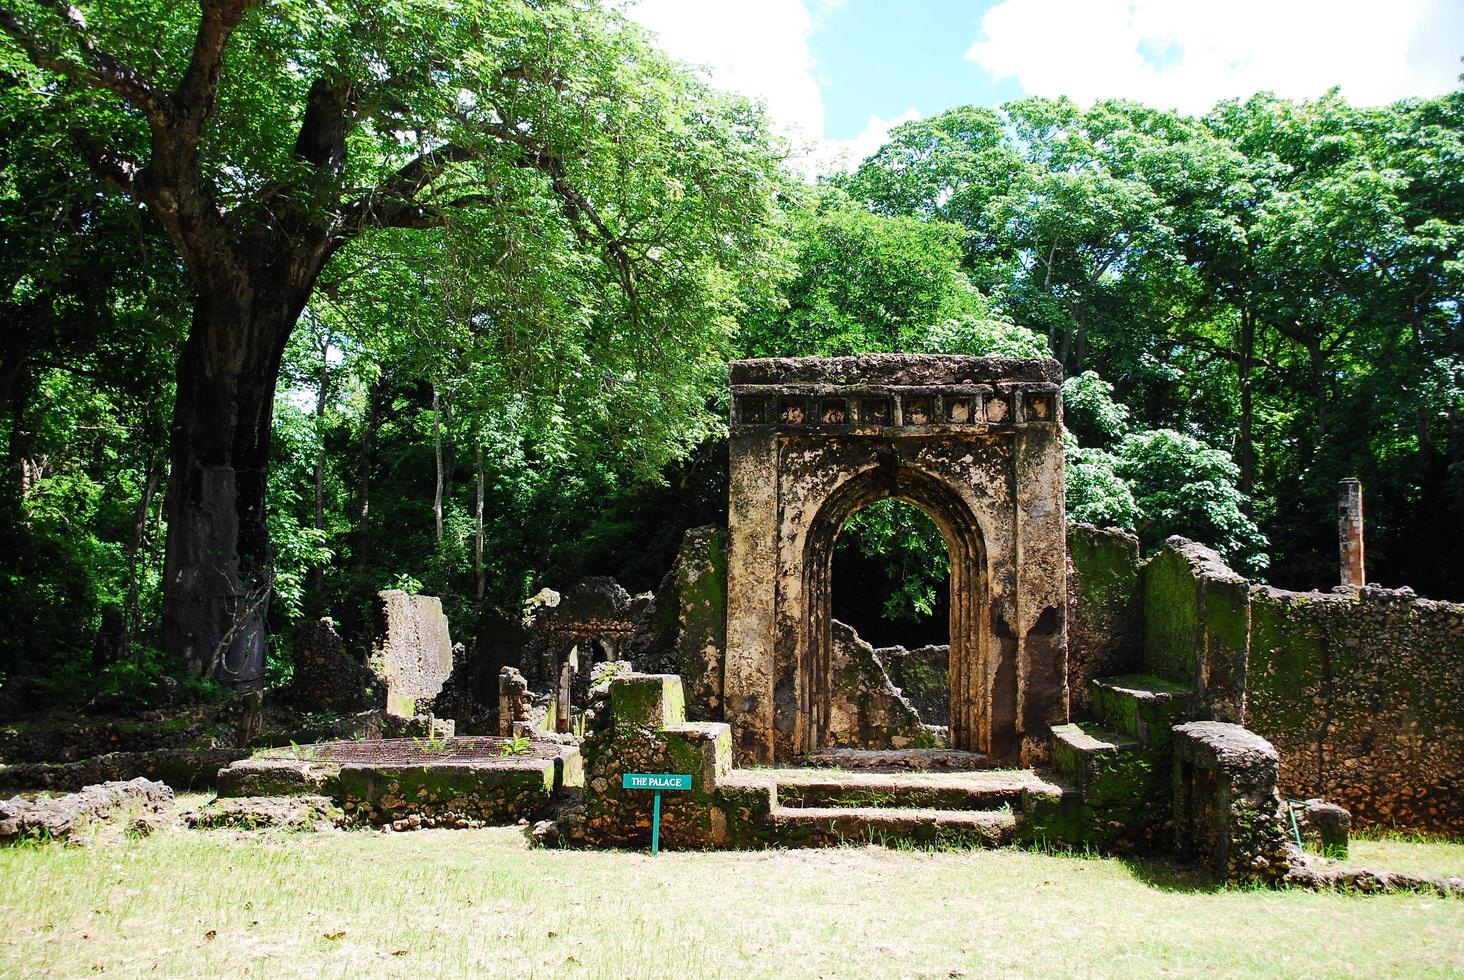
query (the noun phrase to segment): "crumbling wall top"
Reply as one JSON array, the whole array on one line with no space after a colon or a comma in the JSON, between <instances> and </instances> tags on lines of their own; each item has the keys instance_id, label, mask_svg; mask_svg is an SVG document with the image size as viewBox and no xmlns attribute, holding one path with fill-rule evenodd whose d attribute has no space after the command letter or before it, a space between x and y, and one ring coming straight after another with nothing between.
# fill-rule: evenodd
<instances>
[{"instance_id":1,"label":"crumbling wall top","mask_svg":"<svg viewBox=\"0 0 1464 980\"><path fill-rule=\"evenodd\" d=\"M866 354L856 356L834 357L764 358L735 361L729 365L730 383L735 386L801 384L836 385L889 385L900 386L993 384L999 382L1062 383L1060 362L1049 358L980 357L939 354Z\"/></svg>"}]
</instances>

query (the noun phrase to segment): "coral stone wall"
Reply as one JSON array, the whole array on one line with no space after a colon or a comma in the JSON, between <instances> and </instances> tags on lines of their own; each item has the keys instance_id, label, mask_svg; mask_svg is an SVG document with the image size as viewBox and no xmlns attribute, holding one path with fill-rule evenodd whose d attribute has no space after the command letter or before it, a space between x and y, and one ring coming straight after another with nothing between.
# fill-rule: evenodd
<instances>
[{"instance_id":1,"label":"coral stone wall","mask_svg":"<svg viewBox=\"0 0 1464 980\"><path fill-rule=\"evenodd\" d=\"M1372 588L1340 590L1334 593L1295 593L1257 586L1250 592L1251 626L1246 724L1272 742L1281 754L1281 791L1295 798L1322 797L1350 808L1356 825L1415 829L1464 836L1464 605L1420 599L1407 592Z\"/></svg>"},{"instance_id":2,"label":"coral stone wall","mask_svg":"<svg viewBox=\"0 0 1464 980\"><path fill-rule=\"evenodd\" d=\"M1294 798L1321 797L1349 808L1358 826L1391 827L1460 836L1464 830L1464 605L1420 599L1409 590L1339 588L1331 593L1295 593L1249 583L1225 566L1213 551L1181 538L1173 538L1142 569L1145 669L1192 686L1192 715L1242 723L1271 742L1280 753L1280 792Z\"/></svg>"},{"instance_id":3,"label":"coral stone wall","mask_svg":"<svg viewBox=\"0 0 1464 980\"><path fill-rule=\"evenodd\" d=\"M1137 670L1142 659L1143 611L1139 586L1140 546L1136 536L1115 528L1100 529L1080 522L1068 526L1068 686L1071 712L1075 715L1087 713L1090 697L1090 682L1096 678L1127 674Z\"/></svg>"}]
</instances>

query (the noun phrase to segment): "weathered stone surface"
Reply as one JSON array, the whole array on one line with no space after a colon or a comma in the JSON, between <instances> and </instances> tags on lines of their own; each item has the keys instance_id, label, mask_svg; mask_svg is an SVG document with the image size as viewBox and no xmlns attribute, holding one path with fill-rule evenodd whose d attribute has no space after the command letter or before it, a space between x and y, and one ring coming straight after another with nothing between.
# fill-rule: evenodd
<instances>
[{"instance_id":1,"label":"weathered stone surface","mask_svg":"<svg viewBox=\"0 0 1464 980\"><path fill-rule=\"evenodd\" d=\"M294 670L290 685L290 698L300 710L342 713L357 712L379 707L384 703L385 685L384 680L349 655L332 619L326 617L302 624L294 640Z\"/></svg>"},{"instance_id":2,"label":"weathered stone surface","mask_svg":"<svg viewBox=\"0 0 1464 980\"><path fill-rule=\"evenodd\" d=\"M1092 679L1130 673L1142 664L1143 608L1139 584L1140 550L1138 537L1117 528L1102 529L1079 523L1068 525L1068 675L1070 710L1077 717L1089 708L1090 683Z\"/></svg>"},{"instance_id":3,"label":"weathered stone surface","mask_svg":"<svg viewBox=\"0 0 1464 980\"><path fill-rule=\"evenodd\" d=\"M1275 789L1279 766L1276 749L1260 736L1239 725L1201 720L1174 727L1174 795L1175 845L1179 855L1196 860L1231 881L1278 881L1291 869L1291 857L1283 824L1282 803Z\"/></svg>"},{"instance_id":4,"label":"weathered stone surface","mask_svg":"<svg viewBox=\"0 0 1464 980\"><path fill-rule=\"evenodd\" d=\"M883 666L891 681L914 708L925 725L944 727L949 725L950 692L949 675L950 645L941 644L909 649L899 646L874 649L874 656Z\"/></svg>"},{"instance_id":5,"label":"weathered stone surface","mask_svg":"<svg viewBox=\"0 0 1464 980\"><path fill-rule=\"evenodd\" d=\"M1343 807L1318 799L1305 800L1299 807L1293 807L1293 814L1303 838L1311 843L1327 857L1345 858L1348 853L1351 819L1350 813Z\"/></svg>"},{"instance_id":6,"label":"weathered stone surface","mask_svg":"<svg viewBox=\"0 0 1464 980\"><path fill-rule=\"evenodd\" d=\"M422 739L395 739L299 746L235 763L220 774L220 797L325 797L339 805L347 821L406 829L422 827L460 827L509 824L543 817L557 794L575 794L583 787L583 771L577 747L537 741L511 748L504 739L472 737L429 741Z\"/></svg>"},{"instance_id":7,"label":"weathered stone surface","mask_svg":"<svg viewBox=\"0 0 1464 980\"><path fill-rule=\"evenodd\" d=\"M831 654L829 715L823 744L828 747L875 749L918 747L935 747L935 742L912 705L893 684L871 645L845 624L835 620L833 624L833 645Z\"/></svg>"},{"instance_id":8,"label":"weathered stone surface","mask_svg":"<svg viewBox=\"0 0 1464 980\"><path fill-rule=\"evenodd\" d=\"M141 807L157 812L174 798L173 790L165 784L141 778L126 781L113 781L87 786L78 792L58 797L14 797L0 802L0 842L29 837L48 839L63 839L88 822L105 820L126 809Z\"/></svg>"},{"instance_id":9,"label":"weathered stone surface","mask_svg":"<svg viewBox=\"0 0 1464 980\"><path fill-rule=\"evenodd\" d=\"M1227 567L1216 551L1176 535L1141 569L1144 604L1144 669L1192 687L1195 692L1194 716L1239 724L1244 722L1250 623L1249 582Z\"/></svg>"},{"instance_id":10,"label":"weathered stone surface","mask_svg":"<svg viewBox=\"0 0 1464 980\"><path fill-rule=\"evenodd\" d=\"M860 358L761 360L732 364L727 617L724 705L741 763L793 758L827 740L833 635L829 601L832 545L848 516L870 503L892 496L928 510L952 547L951 737L953 745L1012 761L1044 756L1049 728L1067 720L1065 527L1058 366L1053 360L874 355Z\"/></svg>"},{"instance_id":11,"label":"weathered stone surface","mask_svg":"<svg viewBox=\"0 0 1464 980\"><path fill-rule=\"evenodd\" d=\"M182 789L201 789L213 786L220 768L247 755L250 750L237 748L170 749L142 752L118 752L67 763L31 763L0 768L0 790L27 790L31 789L78 790L90 784L143 777L157 780Z\"/></svg>"},{"instance_id":12,"label":"weathered stone surface","mask_svg":"<svg viewBox=\"0 0 1464 980\"><path fill-rule=\"evenodd\" d=\"M1421 876L1376 869L1339 866L1337 862L1320 860L1309 855L1293 854L1292 866L1283 881L1288 886L1318 889L1341 890L1366 894L1387 894L1399 892L1422 892L1457 898L1464 897L1464 879L1458 876L1444 877Z\"/></svg>"},{"instance_id":13,"label":"weathered stone surface","mask_svg":"<svg viewBox=\"0 0 1464 980\"><path fill-rule=\"evenodd\" d=\"M418 699L435 697L451 674L453 667L453 655L447 620L438 597L409 594L400 590L387 590L379 593L375 613L375 638L368 662L372 669L383 677L387 686L386 709L389 714L405 717L414 716Z\"/></svg>"},{"instance_id":14,"label":"weathered stone surface","mask_svg":"<svg viewBox=\"0 0 1464 980\"><path fill-rule=\"evenodd\" d=\"M674 563L636 623L635 633L626 640L624 655L648 670L676 673L682 676L689 718L708 721L722 717L723 667L725 653L727 580L725 531L712 525L686 530Z\"/></svg>"},{"instance_id":15,"label":"weathered stone surface","mask_svg":"<svg viewBox=\"0 0 1464 980\"><path fill-rule=\"evenodd\" d=\"M892 354L866 354L855 356L824 358L765 358L736 361L730 365L729 376L733 386L807 384L838 386L921 386L1034 382L1060 385L1062 379L1060 366L1055 360L944 355Z\"/></svg>"},{"instance_id":16,"label":"weathered stone surface","mask_svg":"<svg viewBox=\"0 0 1464 980\"><path fill-rule=\"evenodd\" d=\"M228 828L242 830L279 829L301 831L320 831L343 825L345 820L344 812L329 798L322 796L287 796L221 797L210 802L200 809L183 814L183 820L188 826L199 829Z\"/></svg>"},{"instance_id":17,"label":"weathered stone surface","mask_svg":"<svg viewBox=\"0 0 1464 980\"><path fill-rule=\"evenodd\" d=\"M1464 605L1420 599L1410 592L1374 588L1339 590L1333 593L1294 593L1257 585L1250 590L1252 624L1246 724L1272 741L1281 753L1281 788L1289 797L1322 797L1347 807L1359 827L1407 828L1455 836L1464 834L1464 668Z\"/></svg>"}]
</instances>

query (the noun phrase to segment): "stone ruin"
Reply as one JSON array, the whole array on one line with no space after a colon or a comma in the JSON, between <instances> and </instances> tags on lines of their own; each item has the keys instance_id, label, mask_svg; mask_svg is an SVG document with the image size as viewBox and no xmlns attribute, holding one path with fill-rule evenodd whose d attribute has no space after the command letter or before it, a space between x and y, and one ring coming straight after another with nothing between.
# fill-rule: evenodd
<instances>
[{"instance_id":1,"label":"stone ruin","mask_svg":"<svg viewBox=\"0 0 1464 980\"><path fill-rule=\"evenodd\" d=\"M306 758L274 754L236 762L219 774L224 801L301 795L307 817L408 828L529 820L538 839L577 846L645 845L650 799L620 787L625 771L691 773L694 788L663 800L663 841L669 848L796 846L893 837L933 843L1053 843L1121 853L1174 851L1230 880L1366 887L1457 887L1323 864L1297 847L1303 835L1331 855L1343 854L1352 817L1379 822L1402 813L1418 829L1459 831L1457 685L1464 607L1371 588L1345 587L1333 595L1285 593L1246 582L1209 550L1179 538L1145 561L1132 534L1065 523L1059 370L1052 360L876 355L853 358L742 361L731 365L729 529L691 529L657 592L634 597L607 578L539 592L520 615L485 614L472 655L452 648L437 600L386 593L370 666L348 655L327 620L306 633L297 684L305 701L343 711L365 703L455 719L463 736L436 743L322 743ZM928 511L945 537L951 560L950 646L875 649L831 615L831 550L844 521L865 505L893 496ZM220 801L216 822L269 806ZM1360 532L1343 534L1344 554L1361 556ZM1364 709L1368 689L1398 701ZM1320 799L1335 794L1353 813Z\"/></svg>"},{"instance_id":2,"label":"stone ruin","mask_svg":"<svg viewBox=\"0 0 1464 980\"><path fill-rule=\"evenodd\" d=\"M730 369L732 404L730 449L728 615L724 694L740 764L791 759L823 744L833 717L831 583L833 545L847 518L870 503L892 497L925 509L945 536L951 557L950 742L953 747L1011 763L1043 757L1047 731L1067 720L1065 640L1065 521L1059 366L1054 361L921 355L868 355L863 357L774 359L734 362Z\"/></svg>"}]
</instances>

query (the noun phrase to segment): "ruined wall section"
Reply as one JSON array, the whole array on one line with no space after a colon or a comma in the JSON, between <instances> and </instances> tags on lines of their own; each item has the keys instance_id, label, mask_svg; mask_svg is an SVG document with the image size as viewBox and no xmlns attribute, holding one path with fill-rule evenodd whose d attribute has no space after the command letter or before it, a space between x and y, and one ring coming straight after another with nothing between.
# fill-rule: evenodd
<instances>
[{"instance_id":1,"label":"ruined wall section","mask_svg":"<svg viewBox=\"0 0 1464 980\"><path fill-rule=\"evenodd\" d=\"M890 749L936 747L934 736L927 731L915 707L894 684L872 645L862 639L852 627L835 619L833 627L831 713L825 748Z\"/></svg>"},{"instance_id":2,"label":"ruined wall section","mask_svg":"<svg viewBox=\"0 0 1464 980\"><path fill-rule=\"evenodd\" d=\"M1212 550L1176 536L1142 568L1145 670L1193 687L1190 716L1242 723L1274 744L1280 755L1280 792L1292 798L1320 797L1349 808L1358 826L1410 829L1456 836L1464 833L1464 677L1464 605L1421 599L1408 590L1339 587L1331 593L1299 593L1251 584L1228 568Z\"/></svg>"},{"instance_id":3,"label":"ruined wall section","mask_svg":"<svg viewBox=\"0 0 1464 980\"><path fill-rule=\"evenodd\" d=\"M1077 523L1068 526L1068 687L1071 711L1075 715L1087 715L1092 679L1122 675L1138 671L1142 662L1143 610L1139 585L1140 547L1137 537L1126 531Z\"/></svg>"},{"instance_id":4,"label":"ruined wall section","mask_svg":"<svg viewBox=\"0 0 1464 980\"><path fill-rule=\"evenodd\" d=\"M1192 718L1244 724L1247 662L1249 643L1249 582L1229 568L1214 550L1176 535L1167 540L1164 548L1144 565L1141 572L1144 615L1144 669L1170 680L1192 686L1194 699L1190 709Z\"/></svg>"},{"instance_id":5,"label":"ruined wall section","mask_svg":"<svg viewBox=\"0 0 1464 980\"><path fill-rule=\"evenodd\" d=\"M1356 826L1411 828L1456 836L1464 833L1464 605L1416 598L1409 590L1339 588L1335 593L1295 593L1258 585L1251 589L1251 632L1247 725L1274 743L1281 753L1281 791L1294 798L1322 797L1350 808Z\"/></svg>"}]
</instances>

